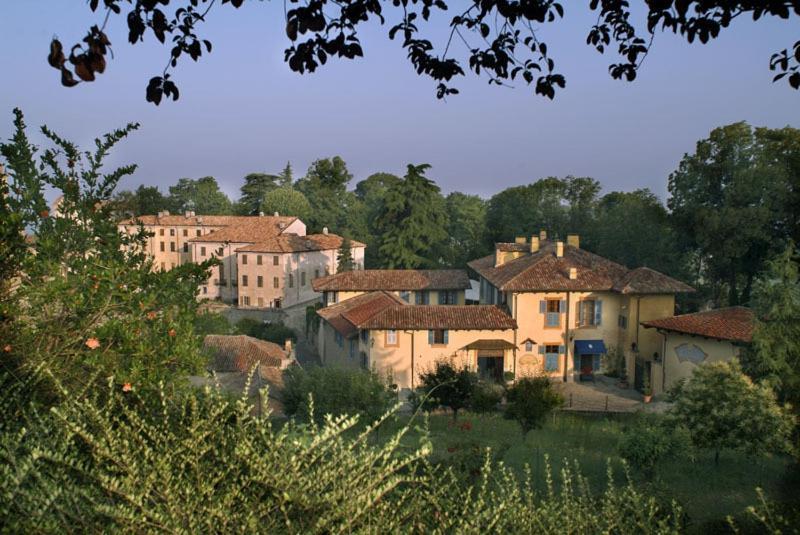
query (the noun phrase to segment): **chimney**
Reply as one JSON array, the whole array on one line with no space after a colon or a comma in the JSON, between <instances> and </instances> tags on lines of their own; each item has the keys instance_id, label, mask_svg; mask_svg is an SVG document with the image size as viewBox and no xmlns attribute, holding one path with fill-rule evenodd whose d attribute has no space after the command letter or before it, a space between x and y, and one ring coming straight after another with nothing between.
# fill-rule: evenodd
<instances>
[{"instance_id":1,"label":"chimney","mask_svg":"<svg viewBox=\"0 0 800 535\"><path fill-rule=\"evenodd\" d=\"M185 218L189 218L192 217L192 212L190 211L185 211Z\"/></svg>"},{"instance_id":2,"label":"chimney","mask_svg":"<svg viewBox=\"0 0 800 535\"><path fill-rule=\"evenodd\" d=\"M286 339L284 345L284 349L287 356L288 357L292 355L292 351L293 351L292 347L292 343L291 339Z\"/></svg>"},{"instance_id":3,"label":"chimney","mask_svg":"<svg viewBox=\"0 0 800 535\"><path fill-rule=\"evenodd\" d=\"M328 235L329 233L328 227L323 227L322 232L324 235Z\"/></svg>"},{"instance_id":4,"label":"chimney","mask_svg":"<svg viewBox=\"0 0 800 535\"><path fill-rule=\"evenodd\" d=\"M530 253L535 253L539 251L539 238L536 236L531 236L530 240Z\"/></svg>"},{"instance_id":5,"label":"chimney","mask_svg":"<svg viewBox=\"0 0 800 535\"><path fill-rule=\"evenodd\" d=\"M278 211L275 211L274 213L274 217L279 217L280 215Z\"/></svg>"},{"instance_id":6,"label":"chimney","mask_svg":"<svg viewBox=\"0 0 800 535\"><path fill-rule=\"evenodd\" d=\"M571 267L570 269L569 267L569 279L572 280L576 280L577 278L577 270L575 267Z\"/></svg>"},{"instance_id":7,"label":"chimney","mask_svg":"<svg viewBox=\"0 0 800 535\"><path fill-rule=\"evenodd\" d=\"M515 243L518 244L524 244L526 243L526 239L525 236L519 236L515 237Z\"/></svg>"},{"instance_id":8,"label":"chimney","mask_svg":"<svg viewBox=\"0 0 800 535\"><path fill-rule=\"evenodd\" d=\"M580 239L578 234L568 234L567 237L567 243L568 245L576 248L580 248Z\"/></svg>"},{"instance_id":9,"label":"chimney","mask_svg":"<svg viewBox=\"0 0 800 535\"><path fill-rule=\"evenodd\" d=\"M505 260L505 253L499 249L495 249L495 262L494 266L497 267L504 264Z\"/></svg>"},{"instance_id":10,"label":"chimney","mask_svg":"<svg viewBox=\"0 0 800 535\"><path fill-rule=\"evenodd\" d=\"M547 239L547 231L543 229L541 231L540 229L539 238L540 242L546 241Z\"/></svg>"},{"instance_id":11,"label":"chimney","mask_svg":"<svg viewBox=\"0 0 800 535\"><path fill-rule=\"evenodd\" d=\"M563 241L557 241L556 244L556 257L563 257L564 248L564 244Z\"/></svg>"}]
</instances>

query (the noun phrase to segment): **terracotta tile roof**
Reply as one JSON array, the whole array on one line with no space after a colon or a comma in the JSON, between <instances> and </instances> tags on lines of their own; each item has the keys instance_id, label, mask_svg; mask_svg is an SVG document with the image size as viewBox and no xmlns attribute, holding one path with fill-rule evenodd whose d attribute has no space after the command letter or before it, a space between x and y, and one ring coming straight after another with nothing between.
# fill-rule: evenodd
<instances>
[{"instance_id":1,"label":"terracotta tile roof","mask_svg":"<svg viewBox=\"0 0 800 535\"><path fill-rule=\"evenodd\" d=\"M556 244L551 241L540 242L540 248L538 252L507 261L499 266L495 267L495 256L491 255L469 262L469 266L500 290L505 291L618 291L626 293L668 293L692 291L691 287L667 276L646 268L631 271L624 266L583 249L564 244L563 257L555 257ZM576 279L569 279L570 268L576 268Z\"/></svg>"},{"instance_id":2,"label":"terracotta tile roof","mask_svg":"<svg viewBox=\"0 0 800 535\"><path fill-rule=\"evenodd\" d=\"M213 356L212 366L215 371L233 371L248 372L258 362L263 366L280 368L283 359L288 358L282 347L274 343L243 335L208 335L204 338L203 345L204 349L208 350Z\"/></svg>"},{"instance_id":3,"label":"terracotta tile roof","mask_svg":"<svg viewBox=\"0 0 800 535\"><path fill-rule=\"evenodd\" d=\"M530 244L526 243L505 243L501 242L495 244L495 249L499 250L503 252L529 252L530 248Z\"/></svg>"},{"instance_id":4,"label":"terracotta tile roof","mask_svg":"<svg viewBox=\"0 0 800 535\"><path fill-rule=\"evenodd\" d=\"M717 339L748 343L752 341L752 335L754 327L754 313L746 307L729 307L724 308L648 321L641 323L645 327Z\"/></svg>"},{"instance_id":5,"label":"terracotta tile roof","mask_svg":"<svg viewBox=\"0 0 800 535\"><path fill-rule=\"evenodd\" d=\"M498 307L493 305L408 305L391 307L375 315L359 327L371 329L412 329L416 330L439 329L464 330L504 330L513 329L517 326L515 320Z\"/></svg>"},{"instance_id":6,"label":"terracotta tile roof","mask_svg":"<svg viewBox=\"0 0 800 535\"><path fill-rule=\"evenodd\" d=\"M502 339L478 339L463 347L463 349L482 350L496 350L515 349L516 347L514 344Z\"/></svg>"},{"instance_id":7,"label":"terracotta tile roof","mask_svg":"<svg viewBox=\"0 0 800 535\"><path fill-rule=\"evenodd\" d=\"M407 306L403 300L389 292L378 291L360 295L318 310L317 314L326 321L338 332L346 338L354 336L358 333L359 326L378 313L388 308L396 306Z\"/></svg>"},{"instance_id":8,"label":"terracotta tile roof","mask_svg":"<svg viewBox=\"0 0 800 535\"><path fill-rule=\"evenodd\" d=\"M273 238L281 234L297 217L252 216L250 217L242 217L229 225L205 235L193 238L188 241L197 242L221 242L244 243L255 243Z\"/></svg>"},{"instance_id":9,"label":"terracotta tile roof","mask_svg":"<svg viewBox=\"0 0 800 535\"><path fill-rule=\"evenodd\" d=\"M313 234L302 236L294 234L281 234L281 235L259 240L254 244L243 247L237 249L237 252L261 252L278 253L329 250L334 250L339 248L343 241L343 237L333 234ZM355 240L351 240L352 247L365 247L364 243Z\"/></svg>"},{"instance_id":10,"label":"terracotta tile roof","mask_svg":"<svg viewBox=\"0 0 800 535\"><path fill-rule=\"evenodd\" d=\"M470 284L467 272L463 270L359 270L339 273L319 278L312 281L312 287L316 292L329 291L367 291L386 290L390 291L409 290L468 289Z\"/></svg>"},{"instance_id":11,"label":"terracotta tile roof","mask_svg":"<svg viewBox=\"0 0 800 535\"><path fill-rule=\"evenodd\" d=\"M258 216L206 215L196 215L188 217L181 214L172 214L170 215L142 215L124 220L119 223L121 225L131 225L141 223L145 225L184 226L218 226L222 227L236 224ZM281 218L284 219L295 219L293 218Z\"/></svg>"}]
</instances>

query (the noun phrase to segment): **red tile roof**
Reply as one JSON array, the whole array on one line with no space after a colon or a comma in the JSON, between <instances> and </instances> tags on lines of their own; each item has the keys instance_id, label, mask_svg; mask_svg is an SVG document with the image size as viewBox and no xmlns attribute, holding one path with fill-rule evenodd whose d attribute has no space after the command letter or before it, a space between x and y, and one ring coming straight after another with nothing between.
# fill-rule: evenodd
<instances>
[{"instance_id":1,"label":"red tile roof","mask_svg":"<svg viewBox=\"0 0 800 535\"><path fill-rule=\"evenodd\" d=\"M551 241L542 241L538 252L526 254L495 267L495 255L491 255L469 262L469 266L501 291L616 291L624 293L672 293L694 291L688 285L648 268L629 269L622 265L585 250L563 243L563 257L555 257L556 244ZM576 279L569 279L570 268L576 268ZM518 246L523 244L503 244Z\"/></svg>"},{"instance_id":2,"label":"red tile roof","mask_svg":"<svg viewBox=\"0 0 800 535\"><path fill-rule=\"evenodd\" d=\"M302 236L294 234L281 234L281 235L260 240L254 244L243 247L237 249L237 252L259 252L278 253L311 251L328 250L334 250L340 248L343 241L343 237L333 234L313 234ZM364 243L355 240L351 240L351 247L365 247Z\"/></svg>"},{"instance_id":3,"label":"red tile roof","mask_svg":"<svg viewBox=\"0 0 800 535\"><path fill-rule=\"evenodd\" d=\"M443 289L452 290L469 288L470 284L467 272L463 270L357 270L334 274L312 280L312 287L316 292L329 291L370 291L385 290L389 291L408 290L436 290Z\"/></svg>"},{"instance_id":4,"label":"red tile roof","mask_svg":"<svg viewBox=\"0 0 800 535\"><path fill-rule=\"evenodd\" d=\"M642 322L643 327L700 336L716 339L747 343L751 342L755 322L753 312L745 307L730 307Z\"/></svg>"},{"instance_id":5,"label":"red tile roof","mask_svg":"<svg viewBox=\"0 0 800 535\"><path fill-rule=\"evenodd\" d=\"M247 217L239 217L226 226L203 236L193 238L188 241L197 242L220 242L243 243L255 243L273 238L283 233L287 227L297 219L296 217L270 216L251 216Z\"/></svg>"},{"instance_id":6,"label":"red tile roof","mask_svg":"<svg viewBox=\"0 0 800 535\"><path fill-rule=\"evenodd\" d=\"M411 329L416 330L439 329L462 330L507 330L516 328L516 321L500 308L493 305L408 305L391 307L379 313L360 325L360 327L370 329Z\"/></svg>"},{"instance_id":7,"label":"red tile roof","mask_svg":"<svg viewBox=\"0 0 800 535\"><path fill-rule=\"evenodd\" d=\"M173 214L169 215L141 215L121 221L119 225L134 225L140 222L145 225L178 226L215 226L224 227L233 225L260 218L263 219L276 219L274 216L243 216L221 215L196 215L187 217L180 214ZM289 217L279 216L278 219L284 220L290 223L296 217Z\"/></svg>"},{"instance_id":8,"label":"red tile roof","mask_svg":"<svg viewBox=\"0 0 800 535\"><path fill-rule=\"evenodd\" d=\"M207 335L203 342L203 347L213 355L212 367L216 371L233 371L248 372L257 363L269 367L280 367L283 359L288 358L283 348L274 343L243 335Z\"/></svg>"},{"instance_id":9,"label":"red tile roof","mask_svg":"<svg viewBox=\"0 0 800 535\"><path fill-rule=\"evenodd\" d=\"M390 292L377 291L360 295L318 310L317 314L326 321L338 332L347 338L357 335L360 325L375 315L390 307L399 306L406 306L404 301Z\"/></svg>"}]
</instances>

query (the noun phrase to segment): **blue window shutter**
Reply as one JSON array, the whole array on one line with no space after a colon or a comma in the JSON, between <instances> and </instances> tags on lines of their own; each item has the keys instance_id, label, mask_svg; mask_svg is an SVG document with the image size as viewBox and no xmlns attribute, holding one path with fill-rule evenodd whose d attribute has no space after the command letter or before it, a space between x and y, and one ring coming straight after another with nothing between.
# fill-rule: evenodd
<instances>
[{"instance_id":1,"label":"blue window shutter","mask_svg":"<svg viewBox=\"0 0 800 535\"><path fill-rule=\"evenodd\" d=\"M584 321L584 317L583 310L582 301L577 302L578 313L577 318L578 316L578 326L583 325Z\"/></svg>"},{"instance_id":2,"label":"blue window shutter","mask_svg":"<svg viewBox=\"0 0 800 535\"><path fill-rule=\"evenodd\" d=\"M428 341L430 345L433 345L434 337L434 335L433 330L429 330L428 333Z\"/></svg>"},{"instance_id":3,"label":"blue window shutter","mask_svg":"<svg viewBox=\"0 0 800 535\"><path fill-rule=\"evenodd\" d=\"M559 345L559 350L558 348L559 354L564 354L566 353L565 346L563 345Z\"/></svg>"},{"instance_id":4,"label":"blue window shutter","mask_svg":"<svg viewBox=\"0 0 800 535\"><path fill-rule=\"evenodd\" d=\"M596 300L595 303L595 324L597 325L601 325L602 315L602 301L600 300Z\"/></svg>"},{"instance_id":5,"label":"blue window shutter","mask_svg":"<svg viewBox=\"0 0 800 535\"><path fill-rule=\"evenodd\" d=\"M599 372L601 364L601 357L599 354L595 354L593 360L593 371L598 372Z\"/></svg>"},{"instance_id":6,"label":"blue window shutter","mask_svg":"<svg viewBox=\"0 0 800 535\"><path fill-rule=\"evenodd\" d=\"M444 344L448 344L449 338L449 332L448 330L444 330L443 341L444 339Z\"/></svg>"},{"instance_id":7,"label":"blue window shutter","mask_svg":"<svg viewBox=\"0 0 800 535\"><path fill-rule=\"evenodd\" d=\"M559 312L561 313L565 313L567 308L567 304L566 300L561 300L559 306Z\"/></svg>"},{"instance_id":8,"label":"blue window shutter","mask_svg":"<svg viewBox=\"0 0 800 535\"><path fill-rule=\"evenodd\" d=\"M538 347L538 353L544 355L545 353L545 346L540 344Z\"/></svg>"},{"instance_id":9,"label":"blue window shutter","mask_svg":"<svg viewBox=\"0 0 800 535\"><path fill-rule=\"evenodd\" d=\"M545 312L546 314L546 300L540 300L540 313L544 314Z\"/></svg>"}]
</instances>

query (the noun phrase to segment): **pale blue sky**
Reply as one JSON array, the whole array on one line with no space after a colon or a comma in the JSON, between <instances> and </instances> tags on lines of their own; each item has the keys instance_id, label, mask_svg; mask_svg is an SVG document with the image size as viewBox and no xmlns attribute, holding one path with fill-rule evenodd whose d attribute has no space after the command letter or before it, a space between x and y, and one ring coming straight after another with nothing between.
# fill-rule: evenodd
<instances>
[{"instance_id":1,"label":"pale blue sky","mask_svg":"<svg viewBox=\"0 0 800 535\"><path fill-rule=\"evenodd\" d=\"M248 2L238 11L228 6L215 8L203 33L214 42L214 52L197 63L183 62L173 74L181 89L181 100L156 107L144 101L146 81L162 69L169 50L155 45L151 35L144 44L128 46L124 20L112 18L108 30L115 57L99 81L69 89L60 87L58 73L45 62L50 37L57 34L66 45L80 39L86 27L99 20L81 0L1 0L0 15L4 29L0 36L3 79L0 88L0 138L10 137L12 107L21 106L31 127L47 124L66 137L85 144L95 136L133 120L143 126L114 153L114 163L138 162L139 171L122 185L131 189L141 183L165 187L182 177L215 176L229 195L236 196L244 174L254 171L278 172L289 159L300 176L315 158L342 155L357 181L378 170L402 174L407 163L431 163L430 175L446 191L458 190L487 196L503 188L550 175L588 175L599 179L607 191L648 187L665 198L667 177L685 153L714 127L743 119L755 125L800 127L800 94L783 83L772 84L768 56L800 38L798 21L738 21L711 45L689 45L671 34L659 34L636 83L612 81L606 71L614 56L601 56L585 44L585 36L594 19L584 2L565 2L566 18L541 30L560 71L567 77L567 86L552 102L535 95L529 87L499 88L471 76L456 82L462 93L445 102L435 99L435 83L414 73L398 43L386 39L388 27L370 26L362 34L366 57L356 61L334 61L315 74L301 76L291 72L282 60L288 42L283 33L283 2ZM446 38L447 15L436 20L427 33L441 44Z\"/></svg>"}]
</instances>

